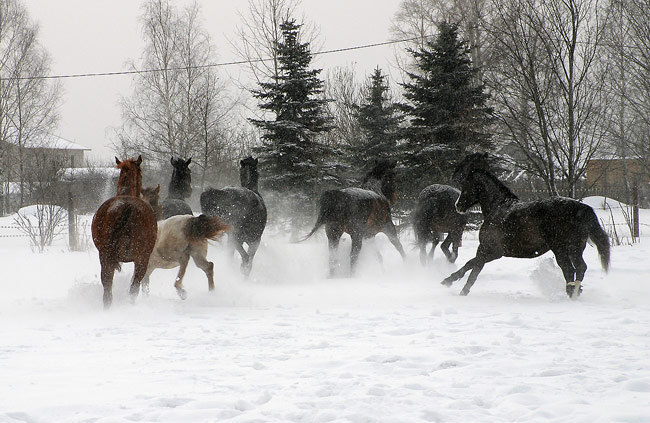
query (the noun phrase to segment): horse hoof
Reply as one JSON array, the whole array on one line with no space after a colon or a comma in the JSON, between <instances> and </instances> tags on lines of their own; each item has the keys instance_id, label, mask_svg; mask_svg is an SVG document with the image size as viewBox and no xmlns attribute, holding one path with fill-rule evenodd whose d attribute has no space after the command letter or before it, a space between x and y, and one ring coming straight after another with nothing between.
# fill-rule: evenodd
<instances>
[{"instance_id":1,"label":"horse hoof","mask_svg":"<svg viewBox=\"0 0 650 423\"><path fill-rule=\"evenodd\" d=\"M566 288L566 292L570 299L575 300L579 297L582 292L583 289L581 285L581 281L574 281L576 282L571 282L567 283Z\"/></svg>"},{"instance_id":2,"label":"horse hoof","mask_svg":"<svg viewBox=\"0 0 650 423\"><path fill-rule=\"evenodd\" d=\"M187 296L187 292L183 289L178 289L180 290L177 290L178 295L181 300L186 300Z\"/></svg>"},{"instance_id":3,"label":"horse hoof","mask_svg":"<svg viewBox=\"0 0 650 423\"><path fill-rule=\"evenodd\" d=\"M469 291L464 290L460 290L462 291L458 294L461 296L467 296L469 293Z\"/></svg>"},{"instance_id":4,"label":"horse hoof","mask_svg":"<svg viewBox=\"0 0 650 423\"><path fill-rule=\"evenodd\" d=\"M443 279L445 280L441 281L441 284L448 287L451 287L452 283L452 281L447 279Z\"/></svg>"}]
</instances>

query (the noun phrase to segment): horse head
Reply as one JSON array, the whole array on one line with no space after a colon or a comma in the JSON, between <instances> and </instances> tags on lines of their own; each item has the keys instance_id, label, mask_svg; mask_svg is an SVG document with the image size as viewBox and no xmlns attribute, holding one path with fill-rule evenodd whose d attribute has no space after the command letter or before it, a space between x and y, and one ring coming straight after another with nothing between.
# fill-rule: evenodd
<instances>
[{"instance_id":1,"label":"horse head","mask_svg":"<svg viewBox=\"0 0 650 423\"><path fill-rule=\"evenodd\" d=\"M456 166L451 180L458 185L462 185L463 180L475 169L481 169L489 172L489 157L487 152L485 153L472 153L465 156Z\"/></svg>"},{"instance_id":2,"label":"horse head","mask_svg":"<svg viewBox=\"0 0 650 423\"><path fill-rule=\"evenodd\" d=\"M258 182L259 176L257 168L258 163L258 159L251 156L248 157L240 161L240 178L241 186L250 189L254 191L258 191Z\"/></svg>"},{"instance_id":3,"label":"horse head","mask_svg":"<svg viewBox=\"0 0 650 423\"><path fill-rule=\"evenodd\" d=\"M160 186L158 183L157 187L147 187L142 189L141 198L149 204L152 208L158 220L162 219L162 207L160 204Z\"/></svg>"},{"instance_id":4,"label":"horse head","mask_svg":"<svg viewBox=\"0 0 650 423\"><path fill-rule=\"evenodd\" d=\"M191 196L192 192L191 181L191 171L189 167L192 159L185 160L180 158L176 159L172 156L170 161L173 167L172 177L168 189L169 197L182 200Z\"/></svg>"},{"instance_id":5,"label":"horse head","mask_svg":"<svg viewBox=\"0 0 650 423\"><path fill-rule=\"evenodd\" d=\"M363 186L366 188L382 194L388 199L391 204L395 202L397 198L397 193L395 183L395 171L396 163L394 160L386 159L376 159L372 168L366 175L363 180Z\"/></svg>"},{"instance_id":6,"label":"horse head","mask_svg":"<svg viewBox=\"0 0 650 423\"><path fill-rule=\"evenodd\" d=\"M142 181L141 165L142 161L142 157L138 155L138 159L126 159L122 161L115 157L117 168L120 169L120 174L117 187L117 195L128 195L138 197L141 195Z\"/></svg>"}]
</instances>

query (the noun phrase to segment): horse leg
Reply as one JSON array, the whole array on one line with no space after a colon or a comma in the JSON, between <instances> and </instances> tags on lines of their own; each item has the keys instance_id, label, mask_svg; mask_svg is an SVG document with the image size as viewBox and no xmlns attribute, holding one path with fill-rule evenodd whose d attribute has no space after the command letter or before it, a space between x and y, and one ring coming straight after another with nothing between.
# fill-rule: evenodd
<instances>
[{"instance_id":1,"label":"horse leg","mask_svg":"<svg viewBox=\"0 0 650 423\"><path fill-rule=\"evenodd\" d=\"M452 251L449 256L447 256L448 260L452 263L454 263L458 257L458 251L462 241L462 237L463 231L462 229L458 230L457 229L450 232L448 236L449 241L452 245Z\"/></svg>"},{"instance_id":2,"label":"horse leg","mask_svg":"<svg viewBox=\"0 0 650 423\"><path fill-rule=\"evenodd\" d=\"M150 285L149 287L150 281L150 276L155 269L150 266L149 266L145 275L142 280L142 284L141 288L143 295L147 295L148 296L150 292Z\"/></svg>"},{"instance_id":3,"label":"horse leg","mask_svg":"<svg viewBox=\"0 0 650 423\"><path fill-rule=\"evenodd\" d=\"M336 270L339 266L337 255L340 238L343 232L338 226L328 225L326 227L326 234L328 239L329 259L329 276L330 278L335 276Z\"/></svg>"},{"instance_id":4,"label":"horse leg","mask_svg":"<svg viewBox=\"0 0 650 423\"><path fill-rule=\"evenodd\" d=\"M351 240L350 263L350 271L353 276L356 271L356 267L361 248L362 247L363 237L360 233L356 233L351 234Z\"/></svg>"},{"instance_id":5,"label":"horse leg","mask_svg":"<svg viewBox=\"0 0 650 423\"><path fill-rule=\"evenodd\" d=\"M503 256L502 252L498 250L490 249L490 247L484 247L480 244L479 244L475 261L472 267L472 270L465 285L461 291L459 295L465 296L469 294L471 288L475 282L479 274L486 263L494 260L499 258Z\"/></svg>"},{"instance_id":6,"label":"horse leg","mask_svg":"<svg viewBox=\"0 0 650 423\"><path fill-rule=\"evenodd\" d=\"M131 286L129 291L131 298L131 302L134 303L137 296L140 290L141 282L144 278L147 272L148 266L148 256L146 261L141 259L134 261L134 272L132 281Z\"/></svg>"},{"instance_id":7,"label":"horse leg","mask_svg":"<svg viewBox=\"0 0 650 423\"><path fill-rule=\"evenodd\" d=\"M453 263L455 260L455 258L449 250L449 247L452 243L453 237L453 233L450 231L444 240L441 245L441 249L448 261Z\"/></svg>"},{"instance_id":8,"label":"horse leg","mask_svg":"<svg viewBox=\"0 0 650 423\"><path fill-rule=\"evenodd\" d=\"M570 298L574 298L575 288L575 269L572 263L568 252L564 250L553 250L556 260L558 265L562 270L566 285L566 293Z\"/></svg>"},{"instance_id":9,"label":"horse leg","mask_svg":"<svg viewBox=\"0 0 650 423\"><path fill-rule=\"evenodd\" d=\"M179 259L179 271L176 278L174 285L177 291L178 296L184 301L187 297L187 293L183 286L182 282L184 275L186 271L190 256L189 252L186 250Z\"/></svg>"},{"instance_id":10,"label":"horse leg","mask_svg":"<svg viewBox=\"0 0 650 423\"><path fill-rule=\"evenodd\" d=\"M260 244L261 240L257 240L249 243L248 244L248 253L247 251L248 257L246 267L242 269L246 277L249 275L252 269L252 263L257 250Z\"/></svg>"},{"instance_id":11,"label":"horse leg","mask_svg":"<svg viewBox=\"0 0 650 423\"><path fill-rule=\"evenodd\" d=\"M209 291L214 290L214 282L213 278L214 272L214 264L207 260L207 241L204 246L194 248L189 252L194 262L197 267L204 271L208 280L208 285Z\"/></svg>"},{"instance_id":12,"label":"horse leg","mask_svg":"<svg viewBox=\"0 0 650 423\"><path fill-rule=\"evenodd\" d=\"M113 299L112 290L113 281L115 269L115 264L107 259L103 259L102 260L100 256L101 276L101 281L104 289L103 296L103 300L104 308L106 309L110 308Z\"/></svg>"},{"instance_id":13,"label":"horse leg","mask_svg":"<svg viewBox=\"0 0 650 423\"><path fill-rule=\"evenodd\" d=\"M453 282L463 277L465 273L469 270L474 268L475 264L478 260L478 256L467 261L463 267L455 272L451 274L440 283L446 286L451 286Z\"/></svg>"},{"instance_id":14,"label":"horse leg","mask_svg":"<svg viewBox=\"0 0 650 423\"><path fill-rule=\"evenodd\" d=\"M575 270L575 285L571 297L572 299L576 299L582 292L582 281L584 280L584 276L587 269L587 265L582 256L582 251L578 249L569 254L572 263Z\"/></svg>"},{"instance_id":15,"label":"horse leg","mask_svg":"<svg viewBox=\"0 0 650 423\"><path fill-rule=\"evenodd\" d=\"M392 221L389 219L388 223L385 226L383 232L388 238L391 243L397 250L401 256L404 261L406 257L404 250L400 241L398 237L396 229Z\"/></svg>"}]
</instances>

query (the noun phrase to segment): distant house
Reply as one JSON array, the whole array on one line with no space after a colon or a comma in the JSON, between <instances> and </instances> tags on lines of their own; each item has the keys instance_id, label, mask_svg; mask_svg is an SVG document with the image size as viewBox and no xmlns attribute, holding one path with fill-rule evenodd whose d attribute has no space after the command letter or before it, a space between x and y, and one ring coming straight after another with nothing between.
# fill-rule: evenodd
<instances>
[{"instance_id":1,"label":"distant house","mask_svg":"<svg viewBox=\"0 0 650 423\"><path fill-rule=\"evenodd\" d=\"M625 186L625 179L626 173L629 184L632 185L636 182L640 186L648 185L650 182L650 174L648 171L648 162L641 158L619 159L615 158L611 159L606 159L590 159L587 164L586 178L588 187L598 189L623 189Z\"/></svg>"}]
</instances>

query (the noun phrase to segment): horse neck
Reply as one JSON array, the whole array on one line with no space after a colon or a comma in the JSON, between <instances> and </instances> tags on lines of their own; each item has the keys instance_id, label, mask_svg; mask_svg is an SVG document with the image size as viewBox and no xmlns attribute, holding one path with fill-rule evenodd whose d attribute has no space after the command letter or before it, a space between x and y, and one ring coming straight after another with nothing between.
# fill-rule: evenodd
<instances>
[{"instance_id":1,"label":"horse neck","mask_svg":"<svg viewBox=\"0 0 650 423\"><path fill-rule=\"evenodd\" d=\"M362 188L370 190L385 196L384 192L382 190L382 179L372 178L367 179L362 185Z\"/></svg>"},{"instance_id":2,"label":"horse neck","mask_svg":"<svg viewBox=\"0 0 650 423\"><path fill-rule=\"evenodd\" d=\"M249 189L256 192L258 191L258 179L259 179L257 171L253 169L249 168L243 171L240 176L240 182L242 187Z\"/></svg>"},{"instance_id":3,"label":"horse neck","mask_svg":"<svg viewBox=\"0 0 650 423\"><path fill-rule=\"evenodd\" d=\"M499 208L505 205L510 205L519 201L518 197L514 193L495 177L485 172L478 181L481 186L478 196L481 210L484 215L488 215Z\"/></svg>"},{"instance_id":4,"label":"horse neck","mask_svg":"<svg viewBox=\"0 0 650 423\"><path fill-rule=\"evenodd\" d=\"M120 176L118 181L117 194L120 195L125 195L137 197L141 197L141 177L137 176L128 179L125 177ZM135 181L132 180L135 179Z\"/></svg>"},{"instance_id":5,"label":"horse neck","mask_svg":"<svg viewBox=\"0 0 650 423\"><path fill-rule=\"evenodd\" d=\"M168 186L168 198L173 199L177 199L184 200L185 196L183 188L184 185L183 182L176 171L174 171L171 178L170 182Z\"/></svg>"}]
</instances>

